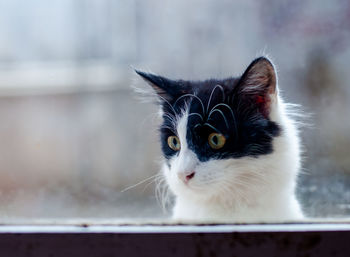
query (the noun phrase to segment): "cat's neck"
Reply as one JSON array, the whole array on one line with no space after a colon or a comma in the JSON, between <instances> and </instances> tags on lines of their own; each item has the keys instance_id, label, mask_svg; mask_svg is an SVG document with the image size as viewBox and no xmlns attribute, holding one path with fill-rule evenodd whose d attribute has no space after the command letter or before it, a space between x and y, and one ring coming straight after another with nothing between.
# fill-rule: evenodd
<instances>
[{"instance_id":1,"label":"cat's neck","mask_svg":"<svg viewBox=\"0 0 350 257\"><path fill-rule=\"evenodd\" d=\"M201 201L185 197L177 197L173 212L173 219L178 220L192 222L192 221L209 222L216 222L220 221L225 222L263 222L294 221L303 217L300 207L291 189L281 192L281 188L274 189L270 188L270 191L255 197L254 201L248 202L229 201L236 198L229 195L222 196L221 199L215 198L205 201Z\"/></svg>"}]
</instances>

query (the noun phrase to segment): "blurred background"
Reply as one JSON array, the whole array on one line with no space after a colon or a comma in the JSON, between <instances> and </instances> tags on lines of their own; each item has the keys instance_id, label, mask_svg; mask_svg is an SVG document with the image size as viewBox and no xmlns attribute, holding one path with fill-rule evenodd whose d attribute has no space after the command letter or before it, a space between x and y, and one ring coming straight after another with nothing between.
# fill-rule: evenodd
<instances>
[{"instance_id":1,"label":"blurred background","mask_svg":"<svg viewBox=\"0 0 350 257\"><path fill-rule=\"evenodd\" d=\"M22 219L57 218L155 218L167 216L156 200L152 180L125 191L128 186L134 185L158 172L160 155L156 131L158 123L153 114L158 110L154 105L139 102L131 89L135 77L131 66L161 74L172 78L199 79L240 75L252 59L264 53L272 57L278 69L279 85L286 100L301 105L305 113L310 114L306 121L309 125L302 130L304 149L304 168L299 180L298 194L307 215L314 217L344 217L350 215L350 161L348 149L350 145L350 103L349 71L350 49L350 2L346 0L296 0L280 1L238 0L234 1L186 0L117 0L30 0L0 0L0 220L4 222Z\"/></svg>"}]
</instances>

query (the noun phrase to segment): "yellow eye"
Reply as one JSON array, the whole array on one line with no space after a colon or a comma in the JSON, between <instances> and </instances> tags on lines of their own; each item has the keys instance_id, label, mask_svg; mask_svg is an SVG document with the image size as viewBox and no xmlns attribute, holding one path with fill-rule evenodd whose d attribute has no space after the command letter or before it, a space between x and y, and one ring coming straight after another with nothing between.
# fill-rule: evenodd
<instances>
[{"instance_id":1,"label":"yellow eye","mask_svg":"<svg viewBox=\"0 0 350 257\"><path fill-rule=\"evenodd\" d=\"M181 147L180 141L178 137L176 136L169 136L167 142L170 148L175 151L179 151Z\"/></svg>"},{"instance_id":2,"label":"yellow eye","mask_svg":"<svg viewBox=\"0 0 350 257\"><path fill-rule=\"evenodd\" d=\"M222 148L224 145L226 141L226 139L222 134L218 133L211 133L208 138L208 140L210 147L216 150Z\"/></svg>"}]
</instances>

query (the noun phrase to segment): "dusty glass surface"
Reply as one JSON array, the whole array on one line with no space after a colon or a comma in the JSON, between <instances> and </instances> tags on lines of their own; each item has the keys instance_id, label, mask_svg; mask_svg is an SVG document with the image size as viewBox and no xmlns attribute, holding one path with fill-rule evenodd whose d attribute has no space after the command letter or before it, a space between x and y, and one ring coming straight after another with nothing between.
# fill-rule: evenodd
<instances>
[{"instance_id":1,"label":"dusty glass surface","mask_svg":"<svg viewBox=\"0 0 350 257\"><path fill-rule=\"evenodd\" d=\"M160 157L157 135L156 106L141 103L135 98L130 86L134 77L131 65L173 78L198 79L239 75L254 57L263 53L269 54L278 67L279 85L287 101L301 104L305 113L312 114L304 121L309 124L301 131L304 145L304 168L299 180L297 193L306 214L311 217L347 217L350 213L350 165L348 149L350 141L349 101L350 5L350 1L267 1L186 1L136 0L132 1L94 0L76 1L70 0L34 1L2 0L0 4L0 191L0 217L1 221L21 219L56 218L158 218L167 216L157 202L154 192L155 184L151 180L124 191L124 189L156 174Z\"/></svg>"}]
</instances>

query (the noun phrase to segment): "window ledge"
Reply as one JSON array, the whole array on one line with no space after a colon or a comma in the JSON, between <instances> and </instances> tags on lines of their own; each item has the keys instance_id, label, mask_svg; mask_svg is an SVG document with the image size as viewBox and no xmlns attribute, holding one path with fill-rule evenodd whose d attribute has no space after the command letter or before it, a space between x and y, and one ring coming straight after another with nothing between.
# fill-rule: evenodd
<instances>
[{"instance_id":1,"label":"window ledge","mask_svg":"<svg viewBox=\"0 0 350 257\"><path fill-rule=\"evenodd\" d=\"M330 222L326 223L273 224L225 225L116 225L77 224L55 225L0 225L0 256L33 256L37 257L46 256L151 256L235 256L347 256L350 251L350 222Z\"/></svg>"},{"instance_id":2,"label":"window ledge","mask_svg":"<svg viewBox=\"0 0 350 257\"><path fill-rule=\"evenodd\" d=\"M322 222L304 223L291 223L269 224L199 224L195 225L187 224L145 224L143 225L127 223L113 224L94 224L91 222L78 223L74 225L73 224L53 225L44 224L28 225L0 225L0 234L9 233L46 233L57 234L62 233L66 234L73 233L103 233L126 234L143 234L147 233L151 234L158 233L227 233L250 233L273 232L320 232L343 231L350 231L350 221L345 221L343 222L321 223Z\"/></svg>"}]
</instances>

